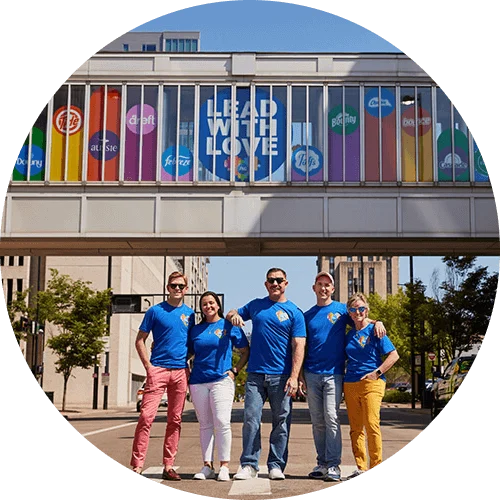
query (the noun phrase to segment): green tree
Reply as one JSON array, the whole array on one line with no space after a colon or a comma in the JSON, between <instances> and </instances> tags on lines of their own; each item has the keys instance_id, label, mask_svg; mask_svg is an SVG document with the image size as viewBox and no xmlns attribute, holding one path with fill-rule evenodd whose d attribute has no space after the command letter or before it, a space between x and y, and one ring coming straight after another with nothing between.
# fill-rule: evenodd
<instances>
[{"instance_id":1,"label":"green tree","mask_svg":"<svg viewBox=\"0 0 500 500\"><path fill-rule=\"evenodd\" d=\"M111 301L111 290L95 291L89 287L90 282L74 280L67 275L63 275L54 269L50 269L51 277L45 290L38 292L37 297L39 320L51 322L59 328L60 333L50 337L47 341L48 347L57 355L56 372L62 374L64 381L62 409L66 410L66 398L68 383L74 368L88 369L97 364L99 355L103 352L105 343L103 337L107 332L108 327L106 321Z\"/></svg>"},{"instance_id":2,"label":"green tree","mask_svg":"<svg viewBox=\"0 0 500 500\"><path fill-rule=\"evenodd\" d=\"M29 318L33 316L33 312L29 307L27 301L27 296L29 291L28 289L20 292L16 292L16 298L7 305L7 309L10 321L18 343L22 340L26 338L30 328Z\"/></svg>"}]
</instances>

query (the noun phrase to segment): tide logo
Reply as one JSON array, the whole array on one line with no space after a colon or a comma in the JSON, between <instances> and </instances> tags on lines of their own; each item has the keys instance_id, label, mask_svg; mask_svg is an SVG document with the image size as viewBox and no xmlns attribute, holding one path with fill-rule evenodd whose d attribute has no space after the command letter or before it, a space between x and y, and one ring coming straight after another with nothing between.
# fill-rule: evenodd
<instances>
[{"instance_id":1,"label":"tide logo","mask_svg":"<svg viewBox=\"0 0 500 500\"><path fill-rule=\"evenodd\" d=\"M83 115L81 109L75 106L70 106L69 111L67 106L61 106L55 113L53 119L53 125L55 130L62 135L66 135L66 133L73 135L81 130L83 123Z\"/></svg>"}]
</instances>

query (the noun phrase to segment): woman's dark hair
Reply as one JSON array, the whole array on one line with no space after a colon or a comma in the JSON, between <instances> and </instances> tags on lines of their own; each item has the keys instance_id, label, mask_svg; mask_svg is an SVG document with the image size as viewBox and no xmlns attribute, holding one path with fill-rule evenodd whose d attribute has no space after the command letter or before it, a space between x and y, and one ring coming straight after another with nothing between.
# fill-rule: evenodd
<instances>
[{"instance_id":1,"label":"woman's dark hair","mask_svg":"<svg viewBox=\"0 0 500 500\"><path fill-rule=\"evenodd\" d=\"M206 322L206 318L202 310L202 301L204 298L208 296L212 296L215 300L219 308L218 313L218 314L220 318L224 318L222 306L219 296L214 292L210 291L205 291L201 296L199 301L199 305L201 317L201 323Z\"/></svg>"}]
</instances>

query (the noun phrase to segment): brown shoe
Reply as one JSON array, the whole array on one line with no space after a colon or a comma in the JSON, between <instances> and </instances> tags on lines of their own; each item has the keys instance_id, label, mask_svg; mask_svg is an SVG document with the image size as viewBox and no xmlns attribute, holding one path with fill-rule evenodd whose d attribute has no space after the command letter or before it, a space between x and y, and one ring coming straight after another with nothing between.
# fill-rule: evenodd
<instances>
[{"instance_id":1,"label":"brown shoe","mask_svg":"<svg viewBox=\"0 0 500 500\"><path fill-rule=\"evenodd\" d=\"M164 469L162 475L162 479L172 481L179 481L182 479L181 478L173 468L171 469Z\"/></svg>"}]
</instances>

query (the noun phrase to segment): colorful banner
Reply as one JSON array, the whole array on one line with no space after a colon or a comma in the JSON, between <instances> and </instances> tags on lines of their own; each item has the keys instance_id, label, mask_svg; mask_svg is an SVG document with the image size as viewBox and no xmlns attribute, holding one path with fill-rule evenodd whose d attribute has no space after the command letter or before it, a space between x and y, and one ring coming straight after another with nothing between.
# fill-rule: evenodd
<instances>
[{"instance_id":1,"label":"colorful banner","mask_svg":"<svg viewBox=\"0 0 500 500\"><path fill-rule=\"evenodd\" d=\"M304 182L306 180L314 182L323 181L323 155L320 150L312 146L307 147L305 146L296 146L292 148L291 165L292 169L291 176L292 181Z\"/></svg>"},{"instance_id":2,"label":"colorful banner","mask_svg":"<svg viewBox=\"0 0 500 500\"><path fill-rule=\"evenodd\" d=\"M31 181L44 180L45 170L45 161L46 139L44 132L37 127L33 127L31 134L31 156L29 177ZM15 181L26 181L28 174L29 135L28 136L19 154L13 171L12 180Z\"/></svg>"},{"instance_id":3,"label":"colorful banner","mask_svg":"<svg viewBox=\"0 0 500 500\"><path fill-rule=\"evenodd\" d=\"M254 112L255 121L254 130L255 138L254 151L250 151L251 125L250 121L251 115L250 88L238 88L236 95L236 120L235 143L231 145L231 89L227 88L217 93L216 98L212 97L206 100L200 108L199 160L208 172L212 172L215 156L215 176L221 180L230 180L230 165L231 153L234 152L235 160L235 181L247 181L251 178L249 168L255 168L254 179L258 182L269 177L271 157L272 172L276 172L284 163L286 158L286 110L282 103L274 97L271 101L269 92L262 89L256 89L255 95Z\"/></svg>"},{"instance_id":4,"label":"colorful banner","mask_svg":"<svg viewBox=\"0 0 500 500\"><path fill-rule=\"evenodd\" d=\"M152 181L156 180L157 125L157 112L155 108L148 104L141 105L137 104L132 106L127 112L126 117L125 158L125 165L124 180L129 181L135 181L139 180L139 162L141 155L140 140L141 142L141 123L142 125L142 164L141 181Z\"/></svg>"},{"instance_id":5,"label":"colorful banner","mask_svg":"<svg viewBox=\"0 0 500 500\"><path fill-rule=\"evenodd\" d=\"M395 107L395 97L393 92L386 88L381 88L379 96L379 88L372 88L365 94L365 180L369 182L390 181L397 181L396 154L396 130ZM382 139L382 178L380 175L380 152L379 147L380 143L379 132L379 116L381 121Z\"/></svg>"},{"instance_id":6,"label":"colorful banner","mask_svg":"<svg viewBox=\"0 0 500 500\"><path fill-rule=\"evenodd\" d=\"M52 133L50 173L50 181L80 181L82 172L83 127L83 112L78 106L70 106L68 114L68 107L65 105L57 109L54 113L52 123ZM66 150L67 152L67 176L65 176Z\"/></svg>"},{"instance_id":7,"label":"colorful banner","mask_svg":"<svg viewBox=\"0 0 500 500\"><path fill-rule=\"evenodd\" d=\"M189 181L193 179L193 156L191 151L186 147L181 145L177 155L177 150L175 146L168 147L162 154L162 158L161 181L172 181L176 180L176 173L177 173L179 181Z\"/></svg>"},{"instance_id":8,"label":"colorful banner","mask_svg":"<svg viewBox=\"0 0 500 500\"><path fill-rule=\"evenodd\" d=\"M360 178L360 137L359 114L357 110L350 106L346 105L344 115L342 111L342 105L339 105L330 110L328 117L329 157L329 180L335 182L359 182ZM343 136L344 122L345 124L345 179L343 175Z\"/></svg>"},{"instance_id":9,"label":"colorful banner","mask_svg":"<svg viewBox=\"0 0 500 500\"><path fill-rule=\"evenodd\" d=\"M432 120L429 111L422 107L418 107L417 126L415 124L415 106L408 106L401 115L402 127L401 137L402 163L402 180L405 182L417 182L416 165L416 145L415 134L418 133L418 148L419 172L418 181L433 182L433 176L432 135Z\"/></svg>"},{"instance_id":10,"label":"colorful banner","mask_svg":"<svg viewBox=\"0 0 500 500\"><path fill-rule=\"evenodd\" d=\"M454 151L452 151L452 142L451 137L452 131L448 129L442 132L438 138L437 142L438 160L438 181L453 181L453 163L455 168L455 181L462 182L466 182L470 180L469 160L469 146L467 136L461 131L457 129L453 129L454 143Z\"/></svg>"},{"instance_id":11,"label":"colorful banner","mask_svg":"<svg viewBox=\"0 0 500 500\"><path fill-rule=\"evenodd\" d=\"M120 126L121 106L121 93L116 89L108 89L105 101L105 87L100 87L92 92L90 99L89 116L89 132L87 181L115 181L119 179ZM103 158L104 160L104 179L102 175ZM106 113L106 125L104 130L104 117Z\"/></svg>"},{"instance_id":12,"label":"colorful banner","mask_svg":"<svg viewBox=\"0 0 500 500\"><path fill-rule=\"evenodd\" d=\"M474 155L474 180L477 182L488 182L490 179L481 153L475 141L473 141Z\"/></svg>"}]
</instances>

